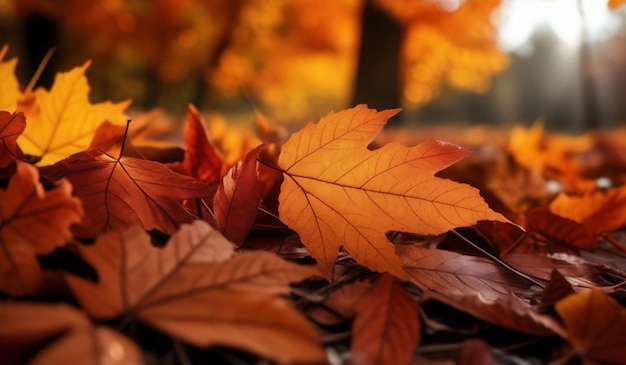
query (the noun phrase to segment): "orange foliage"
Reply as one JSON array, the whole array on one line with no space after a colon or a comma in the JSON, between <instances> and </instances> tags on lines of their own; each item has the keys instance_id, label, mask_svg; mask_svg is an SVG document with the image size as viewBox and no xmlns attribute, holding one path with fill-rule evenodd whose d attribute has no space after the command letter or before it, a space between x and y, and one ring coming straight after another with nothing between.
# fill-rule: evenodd
<instances>
[{"instance_id":1,"label":"orange foliage","mask_svg":"<svg viewBox=\"0 0 626 365\"><path fill-rule=\"evenodd\" d=\"M326 115L315 125L311 123L295 134L283 145L277 164L283 170L284 178L279 199L280 219L299 233L301 239L324 273L330 276L339 249L342 245L358 262L372 270L391 273L405 279L400 258L395 253L392 245L384 234L390 230L423 234L440 234L456 227L475 224L479 220L508 221L504 217L490 209L475 189L470 186L435 177L434 174L468 155L461 147L436 141L428 141L410 148L391 143L371 152L367 146L391 116L398 111L392 110L377 112L362 105L351 109Z\"/></svg>"},{"instance_id":2,"label":"orange foliage","mask_svg":"<svg viewBox=\"0 0 626 365\"><path fill-rule=\"evenodd\" d=\"M457 88L480 92L484 92L489 88L491 76L500 72L508 66L508 57L496 47L496 29L492 21L492 13L499 7L501 0L469 0L462 2L458 9L445 9L439 1L388 0L376 0L377 4L387 11L405 26L405 35L402 48L402 57L404 88L404 96L409 105L426 103L436 96L442 80Z\"/></svg>"}]
</instances>

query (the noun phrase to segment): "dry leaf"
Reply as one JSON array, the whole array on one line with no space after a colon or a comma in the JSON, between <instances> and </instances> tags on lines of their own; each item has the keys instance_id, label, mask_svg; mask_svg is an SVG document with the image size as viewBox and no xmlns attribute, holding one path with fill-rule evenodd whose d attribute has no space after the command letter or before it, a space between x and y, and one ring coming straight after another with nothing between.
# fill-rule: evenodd
<instances>
[{"instance_id":1,"label":"dry leaf","mask_svg":"<svg viewBox=\"0 0 626 365\"><path fill-rule=\"evenodd\" d=\"M473 365L477 364L486 365L496 365L498 364L494 358L488 345L483 340L477 339L471 339L464 342L461 348L457 361L457 365Z\"/></svg>"},{"instance_id":2,"label":"dry leaf","mask_svg":"<svg viewBox=\"0 0 626 365\"><path fill-rule=\"evenodd\" d=\"M20 364L25 363L29 365L68 364L77 363L89 365L111 364L121 364L136 365L143 364L141 352L132 341L119 333L105 327L94 327L82 312L64 304L46 304L7 302L1 302L0 307L0 320L3 324L0 328L0 362L4 365Z\"/></svg>"},{"instance_id":3,"label":"dry leaf","mask_svg":"<svg viewBox=\"0 0 626 365\"><path fill-rule=\"evenodd\" d=\"M74 155L53 165L42 169L42 173L54 179L67 178L75 187L74 194L82 200L86 215L82 223L74 228L74 234L79 237L93 237L110 230L122 230L135 224L140 224L147 230L155 229L167 234L175 233L180 224L189 222L194 218L182 205L183 200L203 197L208 194L208 185L200 180L173 172L161 163L128 157L116 158L96 150L88 150Z\"/></svg>"},{"instance_id":4,"label":"dry leaf","mask_svg":"<svg viewBox=\"0 0 626 365\"><path fill-rule=\"evenodd\" d=\"M531 284L501 267L501 266L488 259L479 257L462 255L454 252L437 249L431 249L414 246L402 246L395 249L405 264L404 268L409 276L409 280L423 290L429 289L445 294L470 294L478 292L487 300L494 300L508 295L512 292L527 292Z\"/></svg>"},{"instance_id":5,"label":"dry leaf","mask_svg":"<svg viewBox=\"0 0 626 365\"><path fill-rule=\"evenodd\" d=\"M536 308L529 305L521 300L513 294L504 295L498 298L489 300L484 297L480 291L471 293L460 294L452 292L444 294L431 291L427 291L420 298L421 303L434 300L471 315L482 320L507 329L536 336L552 336L556 334L565 337L565 332L559 322L552 317L538 312Z\"/></svg>"},{"instance_id":6,"label":"dry leaf","mask_svg":"<svg viewBox=\"0 0 626 365\"><path fill-rule=\"evenodd\" d=\"M352 326L353 335L350 351L350 364L410 364L420 340L420 324L416 299L392 276L384 273L377 281L368 293L362 296L356 307L356 317Z\"/></svg>"},{"instance_id":7,"label":"dry leaf","mask_svg":"<svg viewBox=\"0 0 626 365\"><path fill-rule=\"evenodd\" d=\"M71 195L71 184L65 180L59 181L58 186L49 191L45 191L39 180L39 175L36 168L23 162L18 162L16 171L9 181L6 190L0 190L0 258L0 290L14 296L20 296L34 293L41 275L41 271L36 258L36 254L47 254L51 252L57 247L63 245L72 238L70 227L73 223L80 222L83 216L83 211L80 200Z\"/></svg>"},{"instance_id":8,"label":"dry leaf","mask_svg":"<svg viewBox=\"0 0 626 365\"><path fill-rule=\"evenodd\" d=\"M490 209L476 190L470 186L435 177L435 173L466 156L468 152L457 146L436 141L429 141L413 147L389 144L372 152L366 148L386 122L397 110L377 112L362 105L336 114L331 113L324 117L315 125L311 123L291 137L282 147L278 162L285 176L279 199L280 218L300 235L301 239L324 273L330 276L339 248L343 246L359 263L374 271L389 272L399 277L407 277L401 268L402 263L384 234L391 230L424 234L438 234L459 226L469 226L480 220L508 220Z\"/></svg>"},{"instance_id":9,"label":"dry leaf","mask_svg":"<svg viewBox=\"0 0 626 365\"><path fill-rule=\"evenodd\" d=\"M193 105L189 104L185 120L185 130L184 134L186 151L184 159L180 165L181 172L200 179L212 182L217 182L223 175L222 169L224 164L219 152L213 145L206 131L205 122L197 110Z\"/></svg>"},{"instance_id":10,"label":"dry leaf","mask_svg":"<svg viewBox=\"0 0 626 365\"><path fill-rule=\"evenodd\" d=\"M24 112L28 121L26 128L18 141L24 153L40 158L39 165L49 165L69 156L74 153L84 150L89 146L96 131L103 122L108 121L115 124L122 125L127 121L123 113L128 106L129 102L116 103L106 102L95 104L90 103L88 97L90 87L84 74L91 62L86 62L83 66L75 68L68 72L58 74L50 91L40 88L20 100L18 110Z\"/></svg>"},{"instance_id":11,"label":"dry leaf","mask_svg":"<svg viewBox=\"0 0 626 365\"><path fill-rule=\"evenodd\" d=\"M618 364L623 363L624 348L626 348L626 310L617 302L597 288L583 293L571 295L560 301L555 306L556 310L564 322L567 332L567 338L570 344L574 349L574 354L580 356L584 365L601 364Z\"/></svg>"},{"instance_id":12,"label":"dry leaf","mask_svg":"<svg viewBox=\"0 0 626 365\"><path fill-rule=\"evenodd\" d=\"M236 244L241 245L247 236L255 220L259 203L261 198L260 193L260 183L258 178L257 159L265 146L261 145L248 153L245 157L229 170L223 178L221 183L218 187L213 200L213 209L215 222L217 227L225 237Z\"/></svg>"},{"instance_id":13,"label":"dry leaf","mask_svg":"<svg viewBox=\"0 0 626 365\"><path fill-rule=\"evenodd\" d=\"M526 229L531 232L539 233L552 240L557 243L576 248L586 250L595 250L597 247L597 240L587 229L584 225L567 218L554 214L546 207L529 209L526 213Z\"/></svg>"},{"instance_id":14,"label":"dry leaf","mask_svg":"<svg viewBox=\"0 0 626 365\"><path fill-rule=\"evenodd\" d=\"M0 168L5 167L17 159L22 159L23 157L21 150L17 146L16 141L18 137L23 131L26 125L26 121L23 113L14 113L12 114L8 112L0 110Z\"/></svg>"},{"instance_id":15,"label":"dry leaf","mask_svg":"<svg viewBox=\"0 0 626 365\"><path fill-rule=\"evenodd\" d=\"M95 284L71 275L66 276L71 289L85 310L96 318L113 318L126 313L134 316L153 327L196 346L205 347L219 345L237 347L280 362L304 362L321 361L325 356L318 344L317 334L304 317L277 295L289 293L289 283L300 281L312 275L314 270L287 262L268 252L247 252L233 256L233 246L218 231L201 221L196 221L191 225L184 225L170 240L163 249L153 247L147 234L140 227L132 227L123 232L104 235L91 247L80 247L81 254L98 271L99 281Z\"/></svg>"},{"instance_id":16,"label":"dry leaf","mask_svg":"<svg viewBox=\"0 0 626 365\"><path fill-rule=\"evenodd\" d=\"M598 234L613 231L626 225L626 186L622 186L607 190L606 192L600 191L596 191L576 196L562 193L554 199L550 205L550 210L557 215L568 218L584 225L590 232Z\"/></svg>"}]
</instances>

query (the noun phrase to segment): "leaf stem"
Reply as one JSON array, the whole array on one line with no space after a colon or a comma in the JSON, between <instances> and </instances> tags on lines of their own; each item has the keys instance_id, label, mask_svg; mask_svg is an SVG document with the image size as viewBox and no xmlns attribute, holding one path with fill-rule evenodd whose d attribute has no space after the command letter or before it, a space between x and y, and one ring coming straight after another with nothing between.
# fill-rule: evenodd
<instances>
[{"instance_id":1,"label":"leaf stem","mask_svg":"<svg viewBox=\"0 0 626 365\"><path fill-rule=\"evenodd\" d=\"M285 173L285 171L279 167L277 166L275 166L264 161L259 158L257 158L256 161L265 166L273 170L283 173Z\"/></svg>"},{"instance_id":2,"label":"leaf stem","mask_svg":"<svg viewBox=\"0 0 626 365\"><path fill-rule=\"evenodd\" d=\"M506 269L518 276L543 289L545 288L545 285L528 275L516 269L504 261L500 258L487 251L464 236L455 229L450 231L466 243L470 245L477 250Z\"/></svg>"},{"instance_id":3,"label":"leaf stem","mask_svg":"<svg viewBox=\"0 0 626 365\"><path fill-rule=\"evenodd\" d=\"M55 47L49 49L46 53L42 59L35 72L32 76L24 91L25 92L34 90L35 85L38 81L45 68L49 62L52 56L55 52Z\"/></svg>"}]
</instances>

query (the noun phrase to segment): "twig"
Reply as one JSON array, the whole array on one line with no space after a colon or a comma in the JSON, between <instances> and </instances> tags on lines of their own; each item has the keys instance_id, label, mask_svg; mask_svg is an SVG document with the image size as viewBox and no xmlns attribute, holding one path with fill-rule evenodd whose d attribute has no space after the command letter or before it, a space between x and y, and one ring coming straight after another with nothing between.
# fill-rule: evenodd
<instances>
[{"instance_id":1,"label":"twig","mask_svg":"<svg viewBox=\"0 0 626 365\"><path fill-rule=\"evenodd\" d=\"M451 232L455 234L459 238L492 260L511 272L520 277L543 289L545 285L528 275L516 269L498 257L492 254L470 240L464 236L455 229L454 228Z\"/></svg>"}]
</instances>

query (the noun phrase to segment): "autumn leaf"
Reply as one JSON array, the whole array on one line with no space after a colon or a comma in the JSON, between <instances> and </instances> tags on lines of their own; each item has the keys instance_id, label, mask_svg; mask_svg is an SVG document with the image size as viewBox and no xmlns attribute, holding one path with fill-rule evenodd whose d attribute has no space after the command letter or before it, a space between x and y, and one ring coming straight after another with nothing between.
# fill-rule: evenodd
<instances>
[{"instance_id":1,"label":"autumn leaf","mask_svg":"<svg viewBox=\"0 0 626 365\"><path fill-rule=\"evenodd\" d=\"M555 335L565 336L564 330L557 320L550 316L539 313L536 307L531 306L512 294L504 295L498 298L489 300L484 297L480 291L462 294L458 293L449 293L443 294L432 291L427 291L420 298L420 303L425 303L429 301L436 301L447 305L460 311L470 314L475 317L492 324L515 331L543 337Z\"/></svg>"},{"instance_id":2,"label":"autumn leaf","mask_svg":"<svg viewBox=\"0 0 626 365\"><path fill-rule=\"evenodd\" d=\"M17 101L21 94L18 81L15 75L15 71L17 63L17 58L14 58L7 61L3 61L4 57L8 51L8 46L4 45L0 51L0 90L3 90L0 94L0 111L6 111L13 113L17 107Z\"/></svg>"},{"instance_id":3,"label":"autumn leaf","mask_svg":"<svg viewBox=\"0 0 626 365\"><path fill-rule=\"evenodd\" d=\"M571 295L560 301L555 305L556 311L565 323L568 340L574 351L573 355L580 356L584 365L597 364L613 364L624 363L619 359L623 359L624 349L626 345L626 310L616 301L598 289L593 289L583 293Z\"/></svg>"},{"instance_id":4,"label":"autumn leaf","mask_svg":"<svg viewBox=\"0 0 626 365\"><path fill-rule=\"evenodd\" d=\"M41 276L41 270L36 258L36 254L47 254L51 252L57 247L63 245L72 238L70 227L73 223L80 222L83 216L83 210L79 199L72 197L71 192L72 188L69 182L65 180L59 181L58 186L49 191L45 191L39 180L39 175L36 168L23 162L18 162L16 171L10 180L6 189L0 191L0 259L0 289L13 296L20 296L34 293Z\"/></svg>"},{"instance_id":5,"label":"autumn leaf","mask_svg":"<svg viewBox=\"0 0 626 365\"><path fill-rule=\"evenodd\" d=\"M255 220L258 207L261 198L257 167L257 158L266 145L261 145L248 153L241 161L231 168L223 178L221 183L218 187L213 200L213 206L215 222L218 229L231 241L239 245L243 243L250 230Z\"/></svg>"},{"instance_id":6,"label":"autumn leaf","mask_svg":"<svg viewBox=\"0 0 626 365\"><path fill-rule=\"evenodd\" d=\"M128 106L129 102L114 103L106 102L94 104L90 103L88 96L90 88L85 73L91 62L87 62L80 67L75 68L68 72L58 74L50 91L40 88L36 89L32 95L27 95L19 101L18 109L26 115L28 122L25 130L18 141L24 153L40 158L39 165L49 165L69 156L74 153L87 149L97 129L103 122L108 121L115 124L122 125L127 121L123 113Z\"/></svg>"},{"instance_id":7,"label":"autumn leaf","mask_svg":"<svg viewBox=\"0 0 626 365\"><path fill-rule=\"evenodd\" d=\"M120 363L132 365L137 364L143 364L141 353L134 343L123 335L105 327L93 326L84 314L65 304L48 304L20 302L1 302L0 307L0 320L3 324L0 329L0 359L3 365L22 364L34 365L76 363L91 365Z\"/></svg>"},{"instance_id":8,"label":"autumn leaf","mask_svg":"<svg viewBox=\"0 0 626 365\"><path fill-rule=\"evenodd\" d=\"M190 225L184 225L171 238L164 248L160 249L152 246L148 235L139 227L132 227L122 232L114 232L101 236L92 247L80 246L79 251L98 273L99 281L95 284L71 275L66 276L69 286L85 310L93 317L104 319L129 314L157 329L196 346L205 347L219 345L235 347L281 362L302 362L321 361L325 356L318 344L317 333L302 316L278 296L289 292L288 284L308 278L315 270L287 262L268 252L249 252L233 255L234 246L217 231L204 222L198 220Z\"/></svg>"},{"instance_id":9,"label":"autumn leaf","mask_svg":"<svg viewBox=\"0 0 626 365\"><path fill-rule=\"evenodd\" d=\"M384 234L391 230L427 234L439 234L460 226L469 226L480 220L508 221L504 217L489 208L475 188L433 176L438 171L466 156L468 152L458 146L430 140L414 147L405 147L395 144L389 144L371 152L366 148L386 122L397 110L378 112L361 105L354 108L324 116L317 125L311 123L295 134L283 145L278 164L285 176L279 199L280 218L300 235L301 239L324 273L330 273L339 249L342 245L359 263L374 271L389 272L399 277L407 277L401 269L402 263Z\"/></svg>"},{"instance_id":10,"label":"autumn leaf","mask_svg":"<svg viewBox=\"0 0 626 365\"><path fill-rule=\"evenodd\" d=\"M15 160L23 158L21 150L18 147L16 141L18 137L23 131L26 125L26 122L23 113L14 113L12 114L8 112L0 110L0 167L5 167Z\"/></svg>"},{"instance_id":11,"label":"autumn leaf","mask_svg":"<svg viewBox=\"0 0 626 365\"><path fill-rule=\"evenodd\" d=\"M406 291L394 277L388 274L383 274L376 282L371 290L362 296L355 309L357 314L352 326L353 336L351 346L350 364L410 364L420 340L420 324L416 299Z\"/></svg>"},{"instance_id":12,"label":"autumn leaf","mask_svg":"<svg viewBox=\"0 0 626 365\"><path fill-rule=\"evenodd\" d=\"M417 246L402 246L397 248L398 253L404 262L406 271L410 281L423 290L429 289L446 294L468 294L480 292L482 297L488 300L493 300L507 295L512 292L526 292L531 284L509 272L494 262L485 258L463 255L455 252L437 249L430 249Z\"/></svg>"},{"instance_id":13,"label":"autumn leaf","mask_svg":"<svg viewBox=\"0 0 626 365\"><path fill-rule=\"evenodd\" d=\"M184 159L180 165L181 172L200 179L212 182L218 181L222 176L222 169L224 164L219 152L213 145L208 136L204 121L198 111L193 105L189 104L185 120L185 130L184 134L186 151Z\"/></svg>"},{"instance_id":14,"label":"autumn leaf","mask_svg":"<svg viewBox=\"0 0 626 365\"><path fill-rule=\"evenodd\" d=\"M552 240L561 244L580 249L589 250L593 250L597 248L597 240L587 229L584 225L564 217L554 214L546 207L529 209L526 213L526 229L531 232L539 233Z\"/></svg>"},{"instance_id":15,"label":"autumn leaf","mask_svg":"<svg viewBox=\"0 0 626 365\"><path fill-rule=\"evenodd\" d=\"M557 196L550 204L550 211L558 215L572 220L582 224L591 232L597 234L612 231L626 225L626 187L622 186L607 190L606 192L600 191L595 191L580 195L570 195L563 193Z\"/></svg>"},{"instance_id":16,"label":"autumn leaf","mask_svg":"<svg viewBox=\"0 0 626 365\"><path fill-rule=\"evenodd\" d=\"M155 229L167 234L173 234L179 225L190 221L194 218L182 205L183 200L204 197L208 193L208 185L200 180L173 172L161 163L128 157L117 158L96 150L88 150L73 155L51 166L42 168L42 174L54 179L67 178L75 187L74 194L82 200L86 214L82 223L74 227L74 234L79 237L94 237L101 233L111 230L119 231L135 224L140 224L147 230Z\"/></svg>"}]
</instances>

